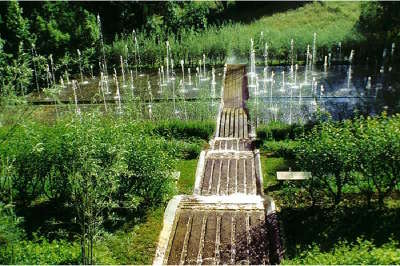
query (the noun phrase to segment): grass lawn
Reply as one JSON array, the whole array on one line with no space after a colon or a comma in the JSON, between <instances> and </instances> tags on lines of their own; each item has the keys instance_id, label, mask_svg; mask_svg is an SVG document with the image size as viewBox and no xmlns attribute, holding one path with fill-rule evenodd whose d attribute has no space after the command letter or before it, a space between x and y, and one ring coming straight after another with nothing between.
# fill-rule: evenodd
<instances>
[{"instance_id":1,"label":"grass lawn","mask_svg":"<svg viewBox=\"0 0 400 266\"><path fill-rule=\"evenodd\" d=\"M96 262L99 264L132 264L147 265L152 264L158 241L159 234L162 228L163 223L164 207L160 207L149 211L144 222L136 225L132 228L125 230L121 230L105 238L96 248Z\"/></svg>"},{"instance_id":2,"label":"grass lawn","mask_svg":"<svg viewBox=\"0 0 400 266\"><path fill-rule=\"evenodd\" d=\"M186 194L190 195L193 194L194 185L195 181L195 174L198 160L196 159L192 159L194 160L180 160L178 163L176 170L180 172L180 177L177 184L178 192L178 194Z\"/></svg>"},{"instance_id":3,"label":"grass lawn","mask_svg":"<svg viewBox=\"0 0 400 266\"><path fill-rule=\"evenodd\" d=\"M346 51L355 44L362 42L364 39L358 31L357 25L361 11L360 2L312 2L301 7L283 12L272 13L266 11L264 16L257 14L258 19L248 23L228 23L222 26L211 26L202 32L188 31L180 38L173 36L168 36L172 53L179 58L201 58L204 52L210 60L214 59L221 63L225 62L226 57L233 56L238 62L247 60L250 42L250 38L254 39L257 56L262 56L264 48L264 42L268 42L270 51L270 63L283 63L275 60L278 56L280 60L285 60L290 49L290 40L294 38L294 48L299 60L303 60L307 45L313 46L313 33L317 32L317 47L320 59L329 52L336 52L338 43L341 42ZM165 52L165 44L159 44L156 37L150 38L143 35L139 40L143 47L144 60L148 65L159 64L159 59ZM115 55L119 55L124 53L123 47L132 43L129 39L114 40L112 51ZM260 38L263 31L263 39Z\"/></svg>"}]
</instances>

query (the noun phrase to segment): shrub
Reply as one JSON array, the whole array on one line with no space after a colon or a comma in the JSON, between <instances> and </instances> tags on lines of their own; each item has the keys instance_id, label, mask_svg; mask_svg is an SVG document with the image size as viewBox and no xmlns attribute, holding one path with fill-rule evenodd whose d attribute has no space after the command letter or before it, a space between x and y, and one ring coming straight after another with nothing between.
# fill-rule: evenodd
<instances>
[{"instance_id":1,"label":"shrub","mask_svg":"<svg viewBox=\"0 0 400 266\"><path fill-rule=\"evenodd\" d=\"M314 125L312 124L307 124L303 125L297 124L292 124L292 125L281 122L271 122L269 123L260 125L257 129L257 138L262 141L269 140L274 140L278 141L285 140L293 140L300 137L305 133L309 133Z\"/></svg>"},{"instance_id":2,"label":"shrub","mask_svg":"<svg viewBox=\"0 0 400 266\"><path fill-rule=\"evenodd\" d=\"M361 117L352 121L348 120L341 122L327 121L313 129L311 133L301 140L296 151L297 163L301 169L312 172L312 178L302 183L309 188L311 196L315 201L316 193L329 195L337 205L340 201L345 188L351 191L359 190L364 193L369 202L373 193L377 192L381 205L385 196L389 195L396 187L399 182L400 170L400 141L399 137L400 119L399 115L388 117L383 113L381 116L365 119Z\"/></svg>"},{"instance_id":3,"label":"shrub","mask_svg":"<svg viewBox=\"0 0 400 266\"><path fill-rule=\"evenodd\" d=\"M356 243L351 244L345 241L337 243L331 251L325 252L321 251L319 247L314 244L309 250L302 252L299 256L292 259L285 259L282 264L308 265L312 265L316 264L321 265L329 265L333 264L342 265L357 265L355 264L374 265L378 264L385 265L394 265L400 263L400 248L399 243L393 240L380 247L375 246L371 241L365 240L358 238Z\"/></svg>"},{"instance_id":4,"label":"shrub","mask_svg":"<svg viewBox=\"0 0 400 266\"><path fill-rule=\"evenodd\" d=\"M195 138L204 140L208 141L213 134L215 130L215 122L210 120L206 121L192 121L170 120L165 120L161 122L158 122L155 126L153 131L157 134L164 137L180 139L191 139Z\"/></svg>"}]
</instances>

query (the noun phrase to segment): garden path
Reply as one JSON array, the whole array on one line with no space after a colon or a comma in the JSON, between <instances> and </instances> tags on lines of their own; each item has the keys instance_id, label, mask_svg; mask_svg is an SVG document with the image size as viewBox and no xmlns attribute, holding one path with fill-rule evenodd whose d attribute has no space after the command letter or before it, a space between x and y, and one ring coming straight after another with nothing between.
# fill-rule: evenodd
<instances>
[{"instance_id":1,"label":"garden path","mask_svg":"<svg viewBox=\"0 0 400 266\"><path fill-rule=\"evenodd\" d=\"M201 153L196 173L196 178L193 196L176 196L168 205L164 219L164 226L160 236L154 264L274 264L279 263L281 255L280 241L274 203L270 197L264 196L259 151L254 148L253 142L254 134L249 122L249 116L246 107L246 101L249 97L247 85L246 69L244 65L227 65L222 90L220 109L218 116L215 138L210 141L210 147Z\"/></svg>"}]
</instances>

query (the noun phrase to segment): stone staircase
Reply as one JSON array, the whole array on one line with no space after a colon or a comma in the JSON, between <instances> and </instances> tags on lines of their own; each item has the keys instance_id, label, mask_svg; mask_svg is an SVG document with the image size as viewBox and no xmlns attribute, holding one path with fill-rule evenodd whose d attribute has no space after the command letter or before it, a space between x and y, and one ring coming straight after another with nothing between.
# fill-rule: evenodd
<instances>
[{"instance_id":1,"label":"stone staircase","mask_svg":"<svg viewBox=\"0 0 400 266\"><path fill-rule=\"evenodd\" d=\"M169 202L165 213L163 230L160 235L155 258L153 265L168 264L172 265L183 264L276 264L280 262L281 252L278 223L276 219L274 201L269 197L264 195L259 151L254 149L253 140L254 135L248 119L248 112L245 106L245 102L248 98L246 71L244 65L227 65L225 69L220 108L218 116L215 138L210 141L210 148L201 152L198 164L194 192L192 196L177 196Z\"/></svg>"}]
</instances>

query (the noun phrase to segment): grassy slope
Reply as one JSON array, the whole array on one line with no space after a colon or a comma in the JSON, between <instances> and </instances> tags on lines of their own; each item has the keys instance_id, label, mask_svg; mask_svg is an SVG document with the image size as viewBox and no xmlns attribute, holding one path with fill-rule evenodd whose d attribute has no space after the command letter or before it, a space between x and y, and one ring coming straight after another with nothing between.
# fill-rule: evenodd
<instances>
[{"instance_id":1,"label":"grassy slope","mask_svg":"<svg viewBox=\"0 0 400 266\"><path fill-rule=\"evenodd\" d=\"M218 38L222 41L227 41L237 53L246 55L248 50L250 38L255 38L256 43L261 31L264 31L265 39L269 42L272 49L277 51L281 48L289 48L291 38L295 39L295 45L300 47L304 50L307 44L312 44L313 32L317 32L317 42L318 46L330 46L336 44L340 41L345 41L357 37L353 35L353 29L358 19L360 12L359 3L353 2L327 2L323 4L314 2L298 9L262 18L248 25L237 24L224 27L220 30ZM212 30L200 36L202 43L212 45L215 41L215 34Z\"/></svg>"},{"instance_id":2,"label":"grassy slope","mask_svg":"<svg viewBox=\"0 0 400 266\"><path fill-rule=\"evenodd\" d=\"M224 62L224 57L232 55L247 60L251 37L255 40L256 55L262 56L264 48L264 41L268 41L270 48L270 56L285 58L290 48L290 40L294 38L296 53L300 55L305 55L307 44L313 45L313 32L317 32L317 47L320 53L328 54L328 50L336 51L338 42L342 42L344 46L350 46L363 40L356 28L361 10L359 2L312 2L299 8L262 17L248 24L238 23L228 23L221 27L217 26L212 26L201 32L195 32L189 31L183 34L181 39L169 36L172 54L179 58L186 58L186 54L191 58L201 58L204 52L209 58L220 59ZM143 63L153 67L165 56L165 43L158 43L156 36L139 36L139 41L142 45ZM113 42L113 53L119 55L124 53L125 44L129 46L132 42L128 40L119 39ZM260 41L260 32L264 32L264 40Z\"/></svg>"},{"instance_id":3,"label":"grassy slope","mask_svg":"<svg viewBox=\"0 0 400 266\"><path fill-rule=\"evenodd\" d=\"M195 180L195 174L197 166L197 159L192 159L194 160L182 160L178 162L177 168L176 170L180 172L180 176L179 180L177 184L178 190L178 194L187 194L189 195L193 193L194 184Z\"/></svg>"}]
</instances>

